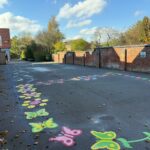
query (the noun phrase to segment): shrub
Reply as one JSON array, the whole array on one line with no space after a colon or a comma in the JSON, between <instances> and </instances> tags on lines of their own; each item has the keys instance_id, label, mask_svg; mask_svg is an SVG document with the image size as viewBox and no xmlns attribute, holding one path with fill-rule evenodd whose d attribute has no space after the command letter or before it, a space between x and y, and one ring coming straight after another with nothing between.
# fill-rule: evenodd
<instances>
[{"instance_id":1,"label":"shrub","mask_svg":"<svg viewBox=\"0 0 150 150\"><path fill-rule=\"evenodd\" d=\"M48 61L52 61L52 57L51 54L46 54L45 58L47 62Z\"/></svg>"},{"instance_id":2,"label":"shrub","mask_svg":"<svg viewBox=\"0 0 150 150\"><path fill-rule=\"evenodd\" d=\"M26 50L22 50L20 58L22 59L20 60L26 60Z\"/></svg>"},{"instance_id":3,"label":"shrub","mask_svg":"<svg viewBox=\"0 0 150 150\"><path fill-rule=\"evenodd\" d=\"M45 57L46 55L43 51L37 50L36 50L33 55L34 55L34 60L38 62L43 61L47 60L46 59Z\"/></svg>"}]
</instances>

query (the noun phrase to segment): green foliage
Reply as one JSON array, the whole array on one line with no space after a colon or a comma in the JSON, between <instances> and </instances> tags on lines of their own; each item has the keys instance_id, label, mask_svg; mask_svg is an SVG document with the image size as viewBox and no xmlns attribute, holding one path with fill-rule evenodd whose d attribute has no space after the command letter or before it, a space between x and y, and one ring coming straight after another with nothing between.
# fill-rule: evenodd
<instances>
[{"instance_id":1,"label":"green foliage","mask_svg":"<svg viewBox=\"0 0 150 150\"><path fill-rule=\"evenodd\" d=\"M59 25L57 21L56 22L56 17L52 17L49 22L48 25L48 33L54 38L50 39L54 41L53 42L54 44L58 42L63 40L64 39L64 35L60 32L59 27Z\"/></svg>"},{"instance_id":2,"label":"green foliage","mask_svg":"<svg viewBox=\"0 0 150 150\"><path fill-rule=\"evenodd\" d=\"M146 17L145 16L142 22L143 26L142 30L143 30L142 36L143 35L141 39L141 41L145 43L149 43L150 41L150 18Z\"/></svg>"},{"instance_id":3,"label":"green foliage","mask_svg":"<svg viewBox=\"0 0 150 150\"><path fill-rule=\"evenodd\" d=\"M54 52L58 52L65 51L66 50L65 43L63 42L57 42L56 44L55 42L54 48L55 48Z\"/></svg>"},{"instance_id":4,"label":"green foliage","mask_svg":"<svg viewBox=\"0 0 150 150\"><path fill-rule=\"evenodd\" d=\"M49 50L53 48L53 44L51 34L50 36L50 32L49 34L45 29L45 31L41 31L37 34L36 38L36 42L41 45L42 45L48 49L46 50Z\"/></svg>"},{"instance_id":5,"label":"green foliage","mask_svg":"<svg viewBox=\"0 0 150 150\"><path fill-rule=\"evenodd\" d=\"M13 56L13 58L18 58L23 55L23 57L24 57L28 58L26 56L28 45L30 45L32 41L32 37L28 34L21 34L23 35L16 37L18 36L16 36L11 39L11 49L10 53L11 51L11 56Z\"/></svg>"},{"instance_id":6,"label":"green foliage","mask_svg":"<svg viewBox=\"0 0 150 150\"><path fill-rule=\"evenodd\" d=\"M75 40L72 40L71 43L71 49L74 51L86 51L90 46L90 44L86 41L83 39L79 39Z\"/></svg>"},{"instance_id":7,"label":"green foliage","mask_svg":"<svg viewBox=\"0 0 150 150\"><path fill-rule=\"evenodd\" d=\"M35 51L34 53L34 57L35 61L40 62L41 61L45 61L45 58L46 54L41 51Z\"/></svg>"},{"instance_id":8,"label":"green foliage","mask_svg":"<svg viewBox=\"0 0 150 150\"><path fill-rule=\"evenodd\" d=\"M52 59L51 55L47 49L43 46L39 44L38 45L37 43L36 48L33 52L33 56L35 61L51 61Z\"/></svg>"},{"instance_id":9,"label":"green foliage","mask_svg":"<svg viewBox=\"0 0 150 150\"><path fill-rule=\"evenodd\" d=\"M20 56L21 60L26 60L26 51L24 50L23 49Z\"/></svg>"},{"instance_id":10,"label":"green foliage","mask_svg":"<svg viewBox=\"0 0 150 150\"><path fill-rule=\"evenodd\" d=\"M31 45L27 45L26 50L26 58L29 60L34 60L34 55L33 54L36 49L37 45L36 45L35 41L33 41L29 44Z\"/></svg>"},{"instance_id":11,"label":"green foliage","mask_svg":"<svg viewBox=\"0 0 150 150\"><path fill-rule=\"evenodd\" d=\"M36 39L37 43L38 43L46 47L47 50L51 50L51 54L53 52L52 50L54 49L54 45L58 42L62 41L63 38L64 40L64 35L60 32L58 23L57 22L55 17L52 17L49 22L48 25L48 29L44 30L45 31L41 31L37 34Z\"/></svg>"},{"instance_id":12,"label":"green foliage","mask_svg":"<svg viewBox=\"0 0 150 150\"><path fill-rule=\"evenodd\" d=\"M64 35L60 32L58 23L57 22L55 17L52 17L49 22L48 24L48 28L45 30L39 32L35 38L35 39L32 38L30 34L23 34L17 37L13 37L11 41L12 46L11 49L11 56L20 58L19 57L24 60L28 60L43 61L47 60L48 61L52 60L52 58L51 56L53 52L55 52L54 46L56 46L56 51L62 51L66 48L65 47L64 43L61 42L64 37Z\"/></svg>"},{"instance_id":13,"label":"green foliage","mask_svg":"<svg viewBox=\"0 0 150 150\"><path fill-rule=\"evenodd\" d=\"M15 58L19 58L20 54L19 49L19 40L17 36L16 36L12 38L11 41L11 47L10 54L11 52L11 57Z\"/></svg>"},{"instance_id":14,"label":"green foliage","mask_svg":"<svg viewBox=\"0 0 150 150\"><path fill-rule=\"evenodd\" d=\"M110 42L112 46L117 45L126 45L141 44L146 44L150 43L150 18L148 17L144 17L143 20L138 21L135 25L131 26L125 33L122 33L118 39L112 39Z\"/></svg>"},{"instance_id":15,"label":"green foliage","mask_svg":"<svg viewBox=\"0 0 150 150\"><path fill-rule=\"evenodd\" d=\"M48 53L47 53L45 57L46 62L47 61L51 61L52 59L52 55Z\"/></svg>"}]
</instances>

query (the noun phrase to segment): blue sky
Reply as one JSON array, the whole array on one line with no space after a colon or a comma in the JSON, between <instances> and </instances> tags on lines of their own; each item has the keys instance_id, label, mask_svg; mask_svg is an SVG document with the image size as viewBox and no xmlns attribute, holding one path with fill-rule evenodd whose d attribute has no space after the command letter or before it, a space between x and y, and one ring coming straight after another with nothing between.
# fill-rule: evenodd
<instances>
[{"instance_id":1,"label":"blue sky","mask_svg":"<svg viewBox=\"0 0 150 150\"><path fill-rule=\"evenodd\" d=\"M149 8L150 4L150 0L0 0L0 27L7 27L11 29L11 36L19 34L23 32L32 32L30 33L35 34L40 30L47 27L47 24L51 16L56 16L60 26L61 31L64 33L67 39L73 39L82 37L91 41L96 30L98 30L104 35L108 33L119 32L126 30L129 27L145 16L150 16L150 10Z\"/></svg>"}]
</instances>

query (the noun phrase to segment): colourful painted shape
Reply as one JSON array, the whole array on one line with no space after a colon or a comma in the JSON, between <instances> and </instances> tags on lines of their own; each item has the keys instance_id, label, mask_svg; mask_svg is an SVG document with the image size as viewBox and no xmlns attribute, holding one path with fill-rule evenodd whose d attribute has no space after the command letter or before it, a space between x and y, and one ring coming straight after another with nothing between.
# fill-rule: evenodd
<instances>
[{"instance_id":1,"label":"colourful painted shape","mask_svg":"<svg viewBox=\"0 0 150 150\"><path fill-rule=\"evenodd\" d=\"M68 147L72 146L76 143L75 142L74 138L77 136L81 135L82 134L82 130L79 130L75 129L71 130L71 129L66 127L62 127L62 129L61 134L56 137L52 138L49 138L49 141L55 141L60 142L64 145Z\"/></svg>"},{"instance_id":2,"label":"colourful painted shape","mask_svg":"<svg viewBox=\"0 0 150 150\"><path fill-rule=\"evenodd\" d=\"M36 96L37 93L36 92L32 92L30 93L26 93L24 94L25 96L32 97Z\"/></svg>"},{"instance_id":3,"label":"colourful painted shape","mask_svg":"<svg viewBox=\"0 0 150 150\"><path fill-rule=\"evenodd\" d=\"M23 101L25 102L21 105L30 109L35 108L37 106L41 106L42 107L47 105L47 103L45 103L49 100L45 99L44 100L40 100L28 101Z\"/></svg>"},{"instance_id":4,"label":"colourful painted shape","mask_svg":"<svg viewBox=\"0 0 150 150\"><path fill-rule=\"evenodd\" d=\"M40 103L39 106L43 107L47 105L47 103Z\"/></svg>"},{"instance_id":5,"label":"colourful painted shape","mask_svg":"<svg viewBox=\"0 0 150 150\"><path fill-rule=\"evenodd\" d=\"M51 118L46 121L38 123L29 123L29 124L32 128L32 132L35 133L43 131L45 128L50 128L50 129L58 127L58 126L53 120L53 118Z\"/></svg>"},{"instance_id":6,"label":"colourful painted shape","mask_svg":"<svg viewBox=\"0 0 150 150\"><path fill-rule=\"evenodd\" d=\"M120 145L116 142L112 140L116 139L116 133L112 131L107 132L103 132L91 131L91 134L96 137L97 141L94 145L91 146L91 149L94 150L105 149L103 148L110 150L120 150Z\"/></svg>"},{"instance_id":7,"label":"colourful painted shape","mask_svg":"<svg viewBox=\"0 0 150 150\"><path fill-rule=\"evenodd\" d=\"M40 104L42 102L39 100L35 100L31 102L30 101L30 105L35 105L35 106Z\"/></svg>"},{"instance_id":8,"label":"colourful painted shape","mask_svg":"<svg viewBox=\"0 0 150 150\"><path fill-rule=\"evenodd\" d=\"M107 132L103 132L91 131L91 134L95 136L96 138L106 140L112 140L116 138L116 133L112 131Z\"/></svg>"},{"instance_id":9,"label":"colourful painted shape","mask_svg":"<svg viewBox=\"0 0 150 150\"><path fill-rule=\"evenodd\" d=\"M93 150L107 149L110 150L120 150L120 148L119 144L113 141L109 140L101 140L97 142L90 148Z\"/></svg>"},{"instance_id":10,"label":"colourful painted shape","mask_svg":"<svg viewBox=\"0 0 150 150\"><path fill-rule=\"evenodd\" d=\"M45 109L41 109L35 112L25 112L26 118L27 119L31 119L43 116L48 116L49 115L48 111L47 113Z\"/></svg>"},{"instance_id":11,"label":"colourful painted shape","mask_svg":"<svg viewBox=\"0 0 150 150\"><path fill-rule=\"evenodd\" d=\"M46 99L44 99L40 101L44 102L48 102L50 100Z\"/></svg>"},{"instance_id":12,"label":"colourful painted shape","mask_svg":"<svg viewBox=\"0 0 150 150\"><path fill-rule=\"evenodd\" d=\"M35 105L30 105L26 108L32 109L35 108Z\"/></svg>"},{"instance_id":13,"label":"colourful painted shape","mask_svg":"<svg viewBox=\"0 0 150 150\"><path fill-rule=\"evenodd\" d=\"M125 148L134 148L130 145L133 144L145 141L150 141L150 133L148 132L143 132L143 133L146 137L141 139L135 140L130 140L130 141L123 138L118 138L117 141L121 142Z\"/></svg>"}]
</instances>

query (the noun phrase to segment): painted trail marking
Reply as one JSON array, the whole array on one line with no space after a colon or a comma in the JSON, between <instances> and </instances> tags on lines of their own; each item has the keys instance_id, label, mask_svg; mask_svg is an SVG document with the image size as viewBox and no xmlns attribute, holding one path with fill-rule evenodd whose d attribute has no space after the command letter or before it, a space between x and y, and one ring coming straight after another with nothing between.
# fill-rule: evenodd
<instances>
[{"instance_id":1,"label":"painted trail marking","mask_svg":"<svg viewBox=\"0 0 150 150\"><path fill-rule=\"evenodd\" d=\"M43 116L47 116L50 114L44 109L40 109L40 110L33 112L25 112L24 114L26 115L26 119L32 119Z\"/></svg>"},{"instance_id":2,"label":"painted trail marking","mask_svg":"<svg viewBox=\"0 0 150 150\"><path fill-rule=\"evenodd\" d=\"M49 138L49 141L55 141L60 142L66 146L69 147L74 145L75 144L75 140L74 140L76 136L80 136L82 134L82 130L79 130L75 129L71 130L71 129L66 127L62 127L62 129L61 134L56 137L52 138Z\"/></svg>"},{"instance_id":3,"label":"painted trail marking","mask_svg":"<svg viewBox=\"0 0 150 150\"><path fill-rule=\"evenodd\" d=\"M35 133L43 131L45 128L50 128L50 129L58 127L58 126L53 120L53 118L48 119L47 121L36 123L29 123L29 124L32 128L32 132Z\"/></svg>"},{"instance_id":4,"label":"painted trail marking","mask_svg":"<svg viewBox=\"0 0 150 150\"><path fill-rule=\"evenodd\" d=\"M121 149L120 146L121 143L123 147L128 149L132 149L133 148L131 144L133 144L145 141L150 141L150 133L148 132L143 132L143 133L146 137L141 139L135 140L127 140L124 138L117 138L116 133L112 131L104 132L91 131L91 134L96 138L97 142L91 146L91 149L94 150L105 149L103 148L110 150L119 150Z\"/></svg>"}]
</instances>

